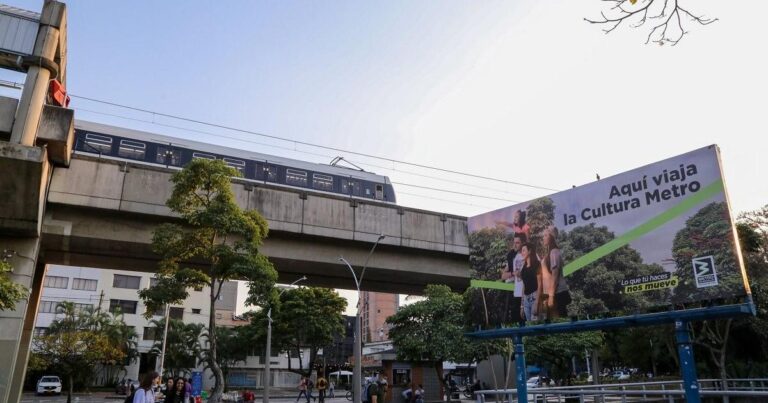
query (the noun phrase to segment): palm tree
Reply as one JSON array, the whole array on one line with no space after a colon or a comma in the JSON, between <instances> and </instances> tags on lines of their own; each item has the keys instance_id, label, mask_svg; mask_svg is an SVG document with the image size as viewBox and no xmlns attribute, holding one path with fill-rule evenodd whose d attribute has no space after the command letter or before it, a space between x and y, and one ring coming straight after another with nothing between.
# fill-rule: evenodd
<instances>
[{"instance_id":1,"label":"palm tree","mask_svg":"<svg viewBox=\"0 0 768 403\"><path fill-rule=\"evenodd\" d=\"M179 320L171 319L168 327L167 340L165 348L164 365L164 369L170 376L175 377L185 374L189 374L191 369L196 366L196 362L201 356L201 346L199 340L205 328L203 324L195 323L185 323ZM162 352L163 335L162 331L165 326L165 319L154 319L149 323L155 327L155 342L149 353L158 357Z\"/></svg>"}]
</instances>

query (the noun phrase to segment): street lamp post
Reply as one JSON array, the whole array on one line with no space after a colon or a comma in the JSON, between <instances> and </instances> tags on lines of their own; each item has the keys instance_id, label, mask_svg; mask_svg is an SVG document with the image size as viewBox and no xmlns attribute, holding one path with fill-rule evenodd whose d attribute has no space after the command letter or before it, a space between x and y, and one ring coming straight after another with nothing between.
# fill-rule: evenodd
<instances>
[{"instance_id":1,"label":"street lamp post","mask_svg":"<svg viewBox=\"0 0 768 403\"><path fill-rule=\"evenodd\" d=\"M359 279L356 274L350 263L342 257L338 259L345 264L353 275L358 294L357 311L355 319L355 344L353 353L354 357L353 378L353 403L361 403L362 381L362 342L360 316L361 304L361 298L360 285L362 282L368 262L379 242L385 238L385 235L381 234L372 247L364 263Z\"/></svg>"},{"instance_id":2,"label":"street lamp post","mask_svg":"<svg viewBox=\"0 0 768 403\"><path fill-rule=\"evenodd\" d=\"M169 313L170 305L166 304L165 308L164 319L164 328L162 345L160 362L159 369L159 373L161 377L163 377L165 360L166 346L167 337L169 324Z\"/></svg>"},{"instance_id":3,"label":"street lamp post","mask_svg":"<svg viewBox=\"0 0 768 403\"><path fill-rule=\"evenodd\" d=\"M272 308L270 307L267 314L268 324L265 357L264 380L263 399L263 403L269 403L270 386L271 348L272 323L271 312ZM307 280L307 276L303 276L290 284L289 287L298 283L299 282ZM285 288L279 293L278 298L285 292L289 288Z\"/></svg>"}]
</instances>

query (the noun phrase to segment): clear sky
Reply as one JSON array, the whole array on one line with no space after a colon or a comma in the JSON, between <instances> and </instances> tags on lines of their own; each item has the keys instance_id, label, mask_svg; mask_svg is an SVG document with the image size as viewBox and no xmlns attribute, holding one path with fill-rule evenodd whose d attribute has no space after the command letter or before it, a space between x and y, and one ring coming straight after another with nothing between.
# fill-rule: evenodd
<instances>
[{"instance_id":1,"label":"clear sky","mask_svg":"<svg viewBox=\"0 0 768 403\"><path fill-rule=\"evenodd\" d=\"M687 25L689 33L677 47L644 45L647 30L621 28L607 36L582 18L597 17L607 3L598 0L436 1L102 1L72 0L69 5L69 45L68 88L74 94L308 142L561 190L614 174L714 143L721 147L725 176L734 212L756 209L768 203L767 164L763 156L768 150L766 107L768 56L766 49L768 3L760 1L679 0L691 11L720 19L707 27ZM102 122L319 162L341 155L397 182L497 198L501 200L395 185L400 205L471 216L549 193L543 190L418 169L414 167L185 123L73 98L77 118ZM213 134L180 130L109 116L104 113L188 128ZM39 11L42 1L0 0L14 6ZM0 78L22 80L18 75L0 71ZM246 141L220 138L221 134Z\"/></svg>"}]
</instances>

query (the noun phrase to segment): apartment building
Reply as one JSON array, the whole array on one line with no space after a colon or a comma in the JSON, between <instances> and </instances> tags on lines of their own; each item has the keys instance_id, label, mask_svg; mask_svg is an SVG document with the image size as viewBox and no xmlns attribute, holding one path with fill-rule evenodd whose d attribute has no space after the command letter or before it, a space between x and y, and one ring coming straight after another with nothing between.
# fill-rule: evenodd
<instances>
[{"instance_id":1,"label":"apartment building","mask_svg":"<svg viewBox=\"0 0 768 403\"><path fill-rule=\"evenodd\" d=\"M389 340L388 335L389 328L385 320L390 316L395 314L399 307L399 294L380 293L363 291L361 294L362 305L361 314L361 323L363 339L364 342L377 342Z\"/></svg>"},{"instance_id":2,"label":"apartment building","mask_svg":"<svg viewBox=\"0 0 768 403\"><path fill-rule=\"evenodd\" d=\"M125 378L138 379L140 373L156 369L157 363L154 356L148 354L154 344L155 338L155 329L149 321L162 318L164 314L163 310L156 312L148 319L144 316L146 309L138 295L139 290L150 287L153 283L153 273L144 273L128 271L50 265L47 271L35 326L35 335L44 334L45 330L56 318L56 307L60 302L67 301L74 303L77 308L98 308L115 312L118 308L123 314L125 323L136 330L138 342L139 359L126 367ZM210 314L209 287L191 290L188 298L180 304L170 306L169 317L188 323L199 323L207 326ZM224 326L231 326L244 323L236 320L235 311L239 282L228 282L224 284L215 314L217 324ZM204 376L204 382L209 378Z\"/></svg>"}]
</instances>

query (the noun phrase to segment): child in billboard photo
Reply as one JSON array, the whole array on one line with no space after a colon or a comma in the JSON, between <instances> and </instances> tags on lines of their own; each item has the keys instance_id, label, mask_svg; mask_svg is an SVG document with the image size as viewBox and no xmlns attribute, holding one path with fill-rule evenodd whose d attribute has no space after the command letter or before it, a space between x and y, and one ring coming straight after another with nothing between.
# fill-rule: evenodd
<instances>
[{"instance_id":1,"label":"child in billboard photo","mask_svg":"<svg viewBox=\"0 0 768 403\"><path fill-rule=\"evenodd\" d=\"M526 220L526 211L518 209L513 212L512 218L512 222L506 221L499 221L496 223L510 228L514 235L523 234L527 239L530 235L530 227Z\"/></svg>"},{"instance_id":2,"label":"child in billboard photo","mask_svg":"<svg viewBox=\"0 0 768 403\"><path fill-rule=\"evenodd\" d=\"M521 309L521 315L528 321L533 321L538 319L539 301L542 291L541 268L539 260L532 244L526 242L521 248L520 252L524 259L524 264L521 270L521 276L523 284L523 299Z\"/></svg>"}]
</instances>

